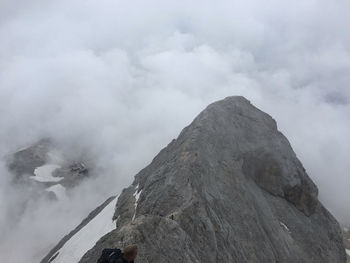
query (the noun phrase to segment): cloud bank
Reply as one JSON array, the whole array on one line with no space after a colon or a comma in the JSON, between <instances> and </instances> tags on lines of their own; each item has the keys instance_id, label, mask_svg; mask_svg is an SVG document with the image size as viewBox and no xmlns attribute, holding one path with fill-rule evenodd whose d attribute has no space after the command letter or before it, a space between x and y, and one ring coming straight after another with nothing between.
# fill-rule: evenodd
<instances>
[{"instance_id":1,"label":"cloud bank","mask_svg":"<svg viewBox=\"0 0 350 263\"><path fill-rule=\"evenodd\" d=\"M12 226L10 218L20 203L19 197L31 189L19 189L10 183L10 176L2 164L0 180L0 234L0 254L11 262L23 262L23 256L33 263L63 235L81 220L91 208L111 194L117 193L132 180L133 175L151 161L154 155L181 131L207 104L230 95L243 95L255 105L275 118L281 131L287 136L311 177L319 187L321 200L342 224L350 224L349 190L350 186L349 140L350 128L350 34L346 29L350 24L350 2L345 0L332 1L308 0L300 2L271 0L263 2L257 0L239 1L172 1L76 0L47 1L1 0L0 8L0 154L5 155L44 137L52 137L74 156L85 152L96 162L98 179L83 183L72 196L70 203L49 204L44 200L31 204ZM23 255L20 259L10 250L13 246L23 248Z\"/></svg>"}]
</instances>

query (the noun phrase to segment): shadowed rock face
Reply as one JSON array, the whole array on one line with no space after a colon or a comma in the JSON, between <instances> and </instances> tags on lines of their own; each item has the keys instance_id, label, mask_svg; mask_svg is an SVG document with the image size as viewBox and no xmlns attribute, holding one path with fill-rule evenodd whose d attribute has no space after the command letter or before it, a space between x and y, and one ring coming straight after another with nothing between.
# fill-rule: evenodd
<instances>
[{"instance_id":1,"label":"shadowed rock face","mask_svg":"<svg viewBox=\"0 0 350 263\"><path fill-rule=\"evenodd\" d=\"M174 140L155 157L151 164L137 174L132 185L124 190L118 200L114 217L116 221L116 229L103 237L99 241L79 262L84 263L95 263L104 247L121 247L133 243L139 245L138 263L191 262L205 263L222 262L263 262L320 263L325 262L344 263L346 259L340 228L336 221L317 199L317 188L307 175L305 170L293 151L288 141L277 129L276 123L270 116L259 110L242 97L230 97L210 105Z\"/></svg>"}]
</instances>

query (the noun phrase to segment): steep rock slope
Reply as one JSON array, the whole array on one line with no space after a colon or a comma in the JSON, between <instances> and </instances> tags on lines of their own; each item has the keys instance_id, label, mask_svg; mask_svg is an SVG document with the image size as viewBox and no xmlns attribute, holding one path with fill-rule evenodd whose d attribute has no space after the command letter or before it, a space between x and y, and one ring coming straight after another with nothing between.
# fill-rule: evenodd
<instances>
[{"instance_id":1,"label":"steep rock slope","mask_svg":"<svg viewBox=\"0 0 350 263\"><path fill-rule=\"evenodd\" d=\"M114 216L116 223L116 229L105 235L81 258L80 263L95 263L104 247L121 247L135 242L139 247L138 263L193 262L204 263L223 262L296 263L325 262L344 263L346 259L340 227L336 221L317 199L317 188L309 178L286 138L278 130L275 121L268 115L251 105L249 101L242 97L230 97L210 105L174 140L153 159L152 163L137 174L132 185L124 190L118 199Z\"/></svg>"},{"instance_id":2,"label":"steep rock slope","mask_svg":"<svg viewBox=\"0 0 350 263\"><path fill-rule=\"evenodd\" d=\"M346 251L347 257L347 261L345 262L350 263L350 231L348 227L344 227L342 231L343 233L343 238L344 244Z\"/></svg>"}]
</instances>

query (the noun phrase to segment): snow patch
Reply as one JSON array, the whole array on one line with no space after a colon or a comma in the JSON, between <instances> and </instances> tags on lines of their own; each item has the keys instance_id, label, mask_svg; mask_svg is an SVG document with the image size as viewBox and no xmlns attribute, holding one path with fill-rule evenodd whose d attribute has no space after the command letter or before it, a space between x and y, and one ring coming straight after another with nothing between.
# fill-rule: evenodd
<instances>
[{"instance_id":1,"label":"snow patch","mask_svg":"<svg viewBox=\"0 0 350 263\"><path fill-rule=\"evenodd\" d=\"M138 188L139 190L139 183L136 187L136 190L134 194L133 194L135 198L135 202L134 207L135 205L135 210L134 214L132 218L132 220L133 222L136 216L136 210L138 205L138 201L141 193L142 191L141 189L139 192Z\"/></svg>"},{"instance_id":2,"label":"snow patch","mask_svg":"<svg viewBox=\"0 0 350 263\"><path fill-rule=\"evenodd\" d=\"M118 197L113 200L97 215L84 227L67 241L61 249L51 258L49 262L56 263L77 263L88 250L92 248L101 237L110 232L116 228L116 222L112 220L115 210L115 208Z\"/></svg>"},{"instance_id":3,"label":"snow patch","mask_svg":"<svg viewBox=\"0 0 350 263\"><path fill-rule=\"evenodd\" d=\"M285 229L288 233L292 233L291 232L287 226L288 225L286 225L282 222L280 222L280 225L285 228Z\"/></svg>"},{"instance_id":4,"label":"snow patch","mask_svg":"<svg viewBox=\"0 0 350 263\"><path fill-rule=\"evenodd\" d=\"M349 249L345 249L348 256L350 256L350 250Z\"/></svg>"},{"instance_id":5,"label":"snow patch","mask_svg":"<svg viewBox=\"0 0 350 263\"><path fill-rule=\"evenodd\" d=\"M55 185L54 185L45 189L45 191L52 192L56 195L57 199L61 200L65 200L67 198L66 193L66 191L65 186L64 188L61 184L57 184Z\"/></svg>"},{"instance_id":6,"label":"snow patch","mask_svg":"<svg viewBox=\"0 0 350 263\"><path fill-rule=\"evenodd\" d=\"M62 180L64 178L62 177L56 177L52 176L52 173L57 169L61 167L59 165L51 164L47 164L36 168L34 171L35 176L31 176L30 178L39 182L58 182Z\"/></svg>"}]
</instances>

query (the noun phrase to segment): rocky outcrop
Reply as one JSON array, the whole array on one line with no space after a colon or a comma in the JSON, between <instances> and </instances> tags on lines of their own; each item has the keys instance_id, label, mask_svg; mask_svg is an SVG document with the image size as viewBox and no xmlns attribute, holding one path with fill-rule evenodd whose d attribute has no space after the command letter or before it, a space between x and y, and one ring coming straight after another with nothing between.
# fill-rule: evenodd
<instances>
[{"instance_id":1,"label":"rocky outcrop","mask_svg":"<svg viewBox=\"0 0 350 263\"><path fill-rule=\"evenodd\" d=\"M346 251L347 257L347 261L345 262L350 263L350 229L348 227L344 227L342 230L343 234L343 240Z\"/></svg>"},{"instance_id":2,"label":"rocky outcrop","mask_svg":"<svg viewBox=\"0 0 350 263\"><path fill-rule=\"evenodd\" d=\"M150 164L137 174L131 186L123 190L118 200L115 212L116 229L101 238L94 247L83 256L79 263L95 263L103 248L110 247L121 247L133 243L139 245L138 263L192 262L205 263L221 262L234 263L250 262L263 263L279 262L296 263L345 263L346 257L340 228L337 222L318 200L318 191L293 151L287 139L278 131L276 123L270 116L256 108L244 97L230 97L210 105L174 140L156 156Z\"/></svg>"}]
</instances>

